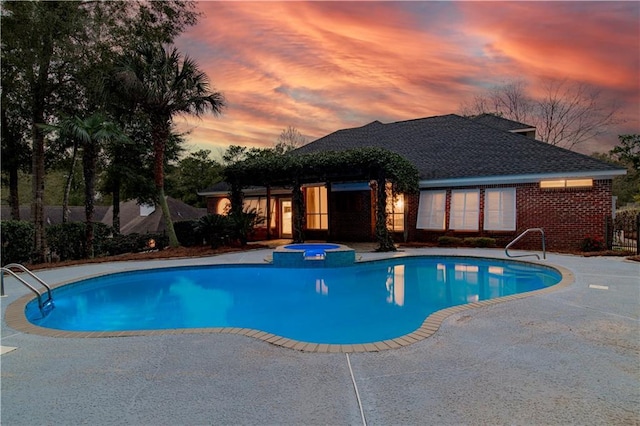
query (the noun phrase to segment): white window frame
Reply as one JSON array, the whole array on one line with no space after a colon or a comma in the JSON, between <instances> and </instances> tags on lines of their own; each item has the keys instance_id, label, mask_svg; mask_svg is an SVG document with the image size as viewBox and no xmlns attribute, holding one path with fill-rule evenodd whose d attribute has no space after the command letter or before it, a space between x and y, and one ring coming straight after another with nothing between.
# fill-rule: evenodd
<instances>
[{"instance_id":1,"label":"white window frame","mask_svg":"<svg viewBox=\"0 0 640 426\"><path fill-rule=\"evenodd\" d=\"M452 230L467 231L479 231L479 209L480 193L479 189L466 189L464 190L451 190L451 202L449 218L449 228Z\"/></svg>"},{"instance_id":2,"label":"white window frame","mask_svg":"<svg viewBox=\"0 0 640 426\"><path fill-rule=\"evenodd\" d=\"M491 188L485 189L484 200L484 229L495 231L512 231L516 230L516 188ZM498 194L496 198L493 194Z\"/></svg>"},{"instance_id":3,"label":"white window frame","mask_svg":"<svg viewBox=\"0 0 640 426\"><path fill-rule=\"evenodd\" d=\"M441 230L445 230L446 206L446 190L436 190L434 191L421 191L420 195L416 228L418 229Z\"/></svg>"}]
</instances>

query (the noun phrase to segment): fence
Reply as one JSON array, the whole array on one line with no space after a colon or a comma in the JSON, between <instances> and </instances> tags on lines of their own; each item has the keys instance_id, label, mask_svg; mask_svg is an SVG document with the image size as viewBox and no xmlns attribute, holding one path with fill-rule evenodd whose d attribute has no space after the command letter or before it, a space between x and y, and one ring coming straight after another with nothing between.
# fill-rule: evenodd
<instances>
[{"instance_id":1,"label":"fence","mask_svg":"<svg viewBox=\"0 0 640 426\"><path fill-rule=\"evenodd\" d=\"M608 217L605 223L607 240L607 247L611 250L620 250L632 252L636 254L640 254L640 240L639 236L640 222L640 214L636 215L619 215L613 221L611 217Z\"/></svg>"}]
</instances>

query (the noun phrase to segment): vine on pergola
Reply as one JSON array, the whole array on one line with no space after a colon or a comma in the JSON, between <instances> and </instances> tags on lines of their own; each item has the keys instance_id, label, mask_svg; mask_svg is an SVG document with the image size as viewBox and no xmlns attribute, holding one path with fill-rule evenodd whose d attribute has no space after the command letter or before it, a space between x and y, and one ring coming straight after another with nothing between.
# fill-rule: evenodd
<instances>
[{"instance_id":1,"label":"vine on pergola","mask_svg":"<svg viewBox=\"0 0 640 426\"><path fill-rule=\"evenodd\" d=\"M293 238L295 242L303 242L304 200L302 194L301 185L307 183L324 182L375 181L376 197L376 216L375 233L379 244L378 251L395 251L395 246L386 224L387 219L386 206L386 183L391 182L394 193L411 193L418 190L419 175L415 166L403 157L384 148L364 147L343 151L328 151L303 154L294 154L280 155L269 152L229 165L225 170L225 179L231 186L230 198L232 211L242 211L243 189L250 186L263 186L267 187L280 186L292 188L292 202L294 211Z\"/></svg>"}]
</instances>

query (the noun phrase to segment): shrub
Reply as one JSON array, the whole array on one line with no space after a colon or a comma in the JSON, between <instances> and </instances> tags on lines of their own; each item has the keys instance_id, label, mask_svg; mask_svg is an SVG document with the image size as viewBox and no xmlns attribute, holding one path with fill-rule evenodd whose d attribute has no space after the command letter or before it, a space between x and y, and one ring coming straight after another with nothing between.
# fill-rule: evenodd
<instances>
[{"instance_id":1,"label":"shrub","mask_svg":"<svg viewBox=\"0 0 640 426\"><path fill-rule=\"evenodd\" d=\"M605 243L602 238L592 237L585 237L581 242L580 247L583 252L601 251L606 249Z\"/></svg>"},{"instance_id":2,"label":"shrub","mask_svg":"<svg viewBox=\"0 0 640 426\"><path fill-rule=\"evenodd\" d=\"M174 228L179 242L182 246L189 247L198 246L202 245L204 237L200 231L198 225L199 220L189 220L185 221L174 222Z\"/></svg>"},{"instance_id":3,"label":"shrub","mask_svg":"<svg viewBox=\"0 0 640 426\"><path fill-rule=\"evenodd\" d=\"M69 222L50 226L46 228L46 236L49 249L58 256L60 261L82 259L88 257L86 242L86 224L83 222ZM107 253L107 249L105 246L107 238L111 235L112 231L111 227L102 223L96 222L92 223L93 228L94 226L93 256L98 257Z\"/></svg>"},{"instance_id":4,"label":"shrub","mask_svg":"<svg viewBox=\"0 0 640 426\"><path fill-rule=\"evenodd\" d=\"M496 247L496 241L494 238L486 237L469 237L464 239L464 244L473 247Z\"/></svg>"},{"instance_id":5,"label":"shrub","mask_svg":"<svg viewBox=\"0 0 640 426\"><path fill-rule=\"evenodd\" d=\"M31 254L33 246L34 232L33 223L26 221L7 220L0 222L0 241L2 242L1 253L1 262L2 266L12 263L28 263L31 258Z\"/></svg>"},{"instance_id":6,"label":"shrub","mask_svg":"<svg viewBox=\"0 0 640 426\"><path fill-rule=\"evenodd\" d=\"M636 239L637 235L635 229L636 218L640 213L640 207L632 207L628 208L624 208L616 211L614 222L614 229L620 231L624 231L625 236Z\"/></svg>"},{"instance_id":7,"label":"shrub","mask_svg":"<svg viewBox=\"0 0 640 426\"><path fill-rule=\"evenodd\" d=\"M159 233L152 233L142 234L135 233L126 235L119 234L108 240L105 245L107 254L110 255L116 255L128 253L137 253L152 249L158 249L160 250L168 245L168 238L166 235ZM149 245L150 240L154 240L154 248Z\"/></svg>"},{"instance_id":8,"label":"shrub","mask_svg":"<svg viewBox=\"0 0 640 426\"><path fill-rule=\"evenodd\" d=\"M207 243L213 248L215 248L228 243L229 236L232 231L232 224L229 216L217 214L208 214L198 220L195 228L195 232L202 236Z\"/></svg>"},{"instance_id":9,"label":"shrub","mask_svg":"<svg viewBox=\"0 0 640 426\"><path fill-rule=\"evenodd\" d=\"M112 236L113 232L113 228L103 223L99 222L93 222L94 230L94 240L93 244L94 256L98 257L106 255L107 253L105 246L107 240Z\"/></svg>"},{"instance_id":10,"label":"shrub","mask_svg":"<svg viewBox=\"0 0 640 426\"><path fill-rule=\"evenodd\" d=\"M462 238L447 236L442 236L438 238L438 245L441 246L458 246L462 245L463 241L463 239Z\"/></svg>"},{"instance_id":11,"label":"shrub","mask_svg":"<svg viewBox=\"0 0 640 426\"><path fill-rule=\"evenodd\" d=\"M249 239L253 234L255 226L265 222L265 217L259 214L258 210L255 208L248 208L241 212L231 212L228 216L231 225L232 237L240 242L241 245L246 245Z\"/></svg>"}]
</instances>

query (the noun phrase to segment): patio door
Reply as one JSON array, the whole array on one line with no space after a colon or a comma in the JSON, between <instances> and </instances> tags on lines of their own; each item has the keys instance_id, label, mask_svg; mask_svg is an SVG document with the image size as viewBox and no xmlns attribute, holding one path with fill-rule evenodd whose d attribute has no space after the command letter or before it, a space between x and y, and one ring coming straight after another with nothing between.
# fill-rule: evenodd
<instances>
[{"instance_id":1,"label":"patio door","mask_svg":"<svg viewBox=\"0 0 640 426\"><path fill-rule=\"evenodd\" d=\"M281 218L281 225L280 234L282 238L292 238L292 199L282 199L280 204L281 206L280 216Z\"/></svg>"}]
</instances>

